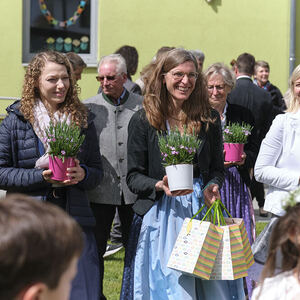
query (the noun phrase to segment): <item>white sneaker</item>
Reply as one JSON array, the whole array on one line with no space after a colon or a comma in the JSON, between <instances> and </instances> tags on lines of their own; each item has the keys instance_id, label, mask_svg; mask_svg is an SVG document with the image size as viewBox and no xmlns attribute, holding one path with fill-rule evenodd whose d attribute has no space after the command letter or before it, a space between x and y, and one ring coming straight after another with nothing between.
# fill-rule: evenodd
<instances>
[{"instance_id":1,"label":"white sneaker","mask_svg":"<svg viewBox=\"0 0 300 300\"><path fill-rule=\"evenodd\" d=\"M105 254L104 253L103 258L107 257L114 254L119 251L123 248L123 244L107 244L107 246Z\"/></svg>"}]
</instances>

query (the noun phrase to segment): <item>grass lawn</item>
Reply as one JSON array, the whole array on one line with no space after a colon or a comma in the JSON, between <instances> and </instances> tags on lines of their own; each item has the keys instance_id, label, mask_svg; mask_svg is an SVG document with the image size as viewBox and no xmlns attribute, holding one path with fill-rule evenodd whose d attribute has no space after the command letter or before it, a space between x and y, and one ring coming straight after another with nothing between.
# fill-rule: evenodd
<instances>
[{"instance_id":1,"label":"grass lawn","mask_svg":"<svg viewBox=\"0 0 300 300\"><path fill-rule=\"evenodd\" d=\"M264 228L268 223L269 222L257 222L256 225L256 238Z\"/></svg>"},{"instance_id":2,"label":"grass lawn","mask_svg":"<svg viewBox=\"0 0 300 300\"><path fill-rule=\"evenodd\" d=\"M103 285L104 285L104 294L107 298L107 300L119 300L119 297L121 288L122 274L123 272L124 248L115 254L108 257L104 259L105 269L105 273ZM256 237L261 232L267 223L268 222L256 222Z\"/></svg>"},{"instance_id":3,"label":"grass lawn","mask_svg":"<svg viewBox=\"0 0 300 300\"><path fill-rule=\"evenodd\" d=\"M124 259L125 251L123 247L119 252L104 259L104 266L105 270L104 275L104 283L103 281L104 295L106 296L107 300L119 300L123 270L124 263Z\"/></svg>"}]
</instances>

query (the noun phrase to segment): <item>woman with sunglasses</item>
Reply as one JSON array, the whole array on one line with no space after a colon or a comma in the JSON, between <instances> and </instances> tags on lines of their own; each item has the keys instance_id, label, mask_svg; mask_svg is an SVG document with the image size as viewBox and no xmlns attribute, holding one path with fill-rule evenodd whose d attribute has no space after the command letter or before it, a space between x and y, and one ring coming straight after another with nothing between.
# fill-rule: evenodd
<instances>
[{"instance_id":1,"label":"woman with sunglasses","mask_svg":"<svg viewBox=\"0 0 300 300\"><path fill-rule=\"evenodd\" d=\"M133 207L135 215L128 247L126 253L121 299L183 299L187 300L196 299L244 299L243 285L241 281L214 281L204 280L183 274L167 267L168 260L185 218L191 218L205 202L208 207L220 196L219 191L224 178L223 150L220 120L218 113L210 108L204 79L199 71L196 59L190 52L183 49L175 49L166 53L157 63L146 85L143 105L143 109L133 115L128 128L128 164L127 183L132 192L138 194L137 199ZM196 132L201 142L194 159L194 180L193 191L187 190L170 192L158 145L158 132L163 131L167 134L169 130L177 128L182 132L185 125L189 133Z\"/></svg>"}]
</instances>

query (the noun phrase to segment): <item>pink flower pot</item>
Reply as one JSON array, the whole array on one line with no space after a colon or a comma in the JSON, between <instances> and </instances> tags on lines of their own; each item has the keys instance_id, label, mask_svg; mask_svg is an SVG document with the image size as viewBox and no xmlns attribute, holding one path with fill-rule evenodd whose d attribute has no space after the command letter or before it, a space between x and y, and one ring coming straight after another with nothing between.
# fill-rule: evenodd
<instances>
[{"instance_id":1,"label":"pink flower pot","mask_svg":"<svg viewBox=\"0 0 300 300\"><path fill-rule=\"evenodd\" d=\"M75 165L75 158L71 157L66 157L63 163L62 159L59 158L55 156L54 157L50 156L49 157L49 168L52 170L52 174L51 179L59 181L62 181L70 179L67 175L66 177L67 169L67 168L76 166Z\"/></svg>"},{"instance_id":2,"label":"pink flower pot","mask_svg":"<svg viewBox=\"0 0 300 300\"><path fill-rule=\"evenodd\" d=\"M232 143L224 143L225 157L225 161L234 162L242 161L241 160L241 156L244 150L244 144Z\"/></svg>"}]
</instances>

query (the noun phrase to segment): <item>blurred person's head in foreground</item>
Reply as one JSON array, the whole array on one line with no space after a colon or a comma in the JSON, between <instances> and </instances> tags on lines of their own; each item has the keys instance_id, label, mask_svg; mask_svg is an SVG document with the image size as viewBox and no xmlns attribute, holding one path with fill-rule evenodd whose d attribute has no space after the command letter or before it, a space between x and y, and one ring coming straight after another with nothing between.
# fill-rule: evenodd
<instances>
[{"instance_id":1,"label":"blurred person's head in foreground","mask_svg":"<svg viewBox=\"0 0 300 300\"><path fill-rule=\"evenodd\" d=\"M39 201L24 195L18 194L12 194L0 200L0 299L15 300L37 300L41 299L50 300L68 300L71 288L72 281L77 272L77 262L83 248L83 241L82 232L76 221L69 216L61 209L49 203Z\"/></svg>"}]
</instances>

